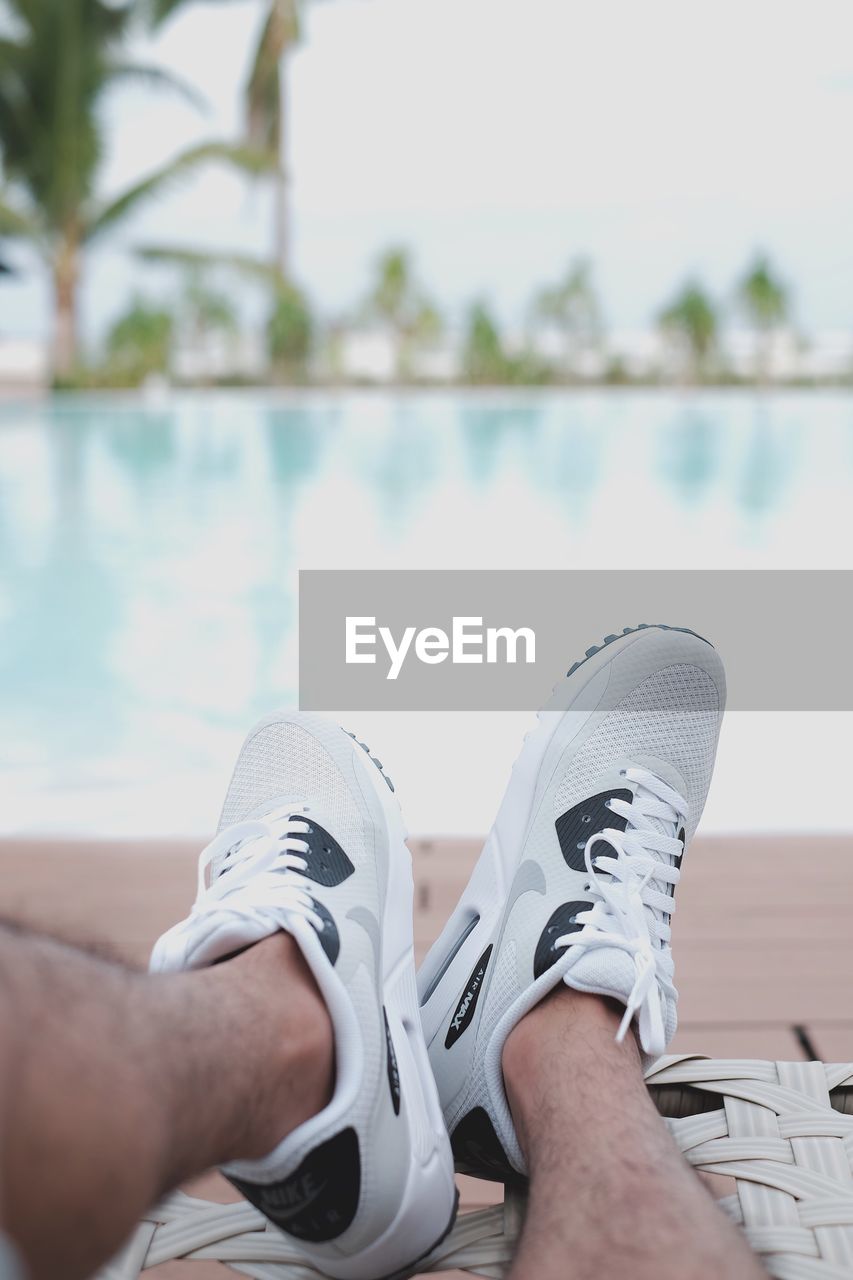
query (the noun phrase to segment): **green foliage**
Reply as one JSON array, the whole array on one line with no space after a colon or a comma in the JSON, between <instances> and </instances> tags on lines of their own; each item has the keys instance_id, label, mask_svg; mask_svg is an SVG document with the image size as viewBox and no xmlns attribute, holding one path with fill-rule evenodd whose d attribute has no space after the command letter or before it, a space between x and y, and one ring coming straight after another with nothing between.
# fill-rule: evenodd
<instances>
[{"instance_id":1,"label":"green foliage","mask_svg":"<svg viewBox=\"0 0 853 1280\"><path fill-rule=\"evenodd\" d=\"M788 289L777 274L768 256L758 252L737 286L737 298L741 308L758 330L766 332L782 325L788 319L789 309Z\"/></svg>"},{"instance_id":2,"label":"green foliage","mask_svg":"<svg viewBox=\"0 0 853 1280\"><path fill-rule=\"evenodd\" d=\"M305 295L294 286L282 282L276 291L273 309L267 327L268 348L275 372L284 379L301 381L306 375L314 337L313 318Z\"/></svg>"},{"instance_id":3,"label":"green foliage","mask_svg":"<svg viewBox=\"0 0 853 1280\"><path fill-rule=\"evenodd\" d=\"M392 247L382 253L376 262L376 276L367 299L366 309L368 313L381 319L395 329L404 325L415 302L415 289L410 251L403 247Z\"/></svg>"},{"instance_id":4,"label":"green foliage","mask_svg":"<svg viewBox=\"0 0 853 1280\"><path fill-rule=\"evenodd\" d=\"M668 306L663 309L658 319L662 331L672 340L686 360L687 370L691 378L698 380L708 375L712 358L715 353L718 333L718 316L713 302L699 281L687 281Z\"/></svg>"},{"instance_id":5,"label":"green foliage","mask_svg":"<svg viewBox=\"0 0 853 1280\"><path fill-rule=\"evenodd\" d=\"M138 385L152 375L164 375L168 374L175 323L173 314L161 305L135 296L127 310L113 323L106 340L107 365L104 373L106 381L126 385Z\"/></svg>"},{"instance_id":6,"label":"green foliage","mask_svg":"<svg viewBox=\"0 0 853 1280\"><path fill-rule=\"evenodd\" d=\"M299 41L301 34L301 0L266 0L268 7L254 55L245 92L246 119L246 136L251 146L278 156L281 145L283 123L282 114L282 59L287 50ZM167 21L180 10L192 4L197 0L145 0L151 25L156 27Z\"/></svg>"},{"instance_id":7,"label":"green foliage","mask_svg":"<svg viewBox=\"0 0 853 1280\"><path fill-rule=\"evenodd\" d=\"M563 277L553 286L542 289L534 299L533 310L535 321L553 325L562 332L564 343L564 366L568 373L575 374L577 357L600 341L602 326L601 308L593 279L591 262L584 257L573 260Z\"/></svg>"},{"instance_id":8,"label":"green foliage","mask_svg":"<svg viewBox=\"0 0 853 1280\"><path fill-rule=\"evenodd\" d=\"M131 4L116 5L100 0L6 0L4 8L12 20L11 34L0 45L0 142L6 181L23 193L32 207L38 210L45 227L55 230L74 224L91 194L95 175L104 150L103 115L97 108L114 75L115 53L131 19Z\"/></svg>"},{"instance_id":9,"label":"green foliage","mask_svg":"<svg viewBox=\"0 0 853 1280\"><path fill-rule=\"evenodd\" d=\"M247 135L251 144L278 156L282 145L283 120L282 111L282 59L288 48L299 41L300 31L299 0L270 0L269 9L256 50L246 91Z\"/></svg>"},{"instance_id":10,"label":"green foliage","mask_svg":"<svg viewBox=\"0 0 853 1280\"><path fill-rule=\"evenodd\" d=\"M391 331L396 347L396 371L398 379L405 380L411 378L417 352L437 339L442 332L443 322L438 309L422 289L416 277L410 252L404 247L397 246L387 249L377 260L375 277L364 306L364 312L367 317L377 320Z\"/></svg>"},{"instance_id":11,"label":"green foliage","mask_svg":"<svg viewBox=\"0 0 853 1280\"><path fill-rule=\"evenodd\" d=\"M285 54L300 41L302 0L264 0L266 13L244 93L245 135L248 145L269 158L269 168L274 177L275 203L274 227L275 235L274 265L283 276L290 276L288 188L286 165L282 155L286 122L284 100ZM192 4L196 0L144 0L153 27L167 20L176 12Z\"/></svg>"},{"instance_id":12,"label":"green foliage","mask_svg":"<svg viewBox=\"0 0 853 1280\"><path fill-rule=\"evenodd\" d=\"M612 355L608 361L604 373L604 381L606 385L615 386L623 386L629 384L631 380L630 374L622 357L618 355Z\"/></svg>"},{"instance_id":13,"label":"green foliage","mask_svg":"<svg viewBox=\"0 0 853 1280\"><path fill-rule=\"evenodd\" d=\"M8 19L8 33L0 41L0 150L3 160L4 189L0 193L0 228L5 234L29 240L41 254L53 277L57 322L56 371L70 377L77 362L77 300L84 245L134 212L142 202L159 194L170 184L208 161L223 161L243 171L262 172L272 167L268 153L215 141L192 147L111 201L99 203L95 189L104 149L105 95L113 86L133 78L155 87L175 87L186 96L187 86L159 69L128 63L121 53L138 0L0 0L0 17Z\"/></svg>"},{"instance_id":14,"label":"green foliage","mask_svg":"<svg viewBox=\"0 0 853 1280\"><path fill-rule=\"evenodd\" d=\"M549 373L546 365L531 351L509 354L506 350L495 318L489 306L483 300L472 304L468 317L461 358L462 380L479 385L502 384L525 385L538 385L549 381Z\"/></svg>"},{"instance_id":15,"label":"green foliage","mask_svg":"<svg viewBox=\"0 0 853 1280\"><path fill-rule=\"evenodd\" d=\"M506 381L507 361L497 323L486 302L478 301L471 308L468 318L461 363L464 379L478 385Z\"/></svg>"},{"instance_id":16,"label":"green foliage","mask_svg":"<svg viewBox=\"0 0 853 1280\"><path fill-rule=\"evenodd\" d=\"M118 197L100 207L94 206L89 224L85 229L83 240L89 240L109 229L135 211L142 204L172 187L178 181L204 164L213 161L223 162L245 174L254 175L269 171L270 161L268 154L244 146L212 141L188 148L142 180L134 184Z\"/></svg>"},{"instance_id":17,"label":"green foliage","mask_svg":"<svg viewBox=\"0 0 853 1280\"><path fill-rule=\"evenodd\" d=\"M237 313L231 298L226 294L209 287L200 268L194 268L189 271L185 285L181 307L182 321L192 336L198 341L211 334L220 333L229 335L235 333L238 327Z\"/></svg>"}]
</instances>

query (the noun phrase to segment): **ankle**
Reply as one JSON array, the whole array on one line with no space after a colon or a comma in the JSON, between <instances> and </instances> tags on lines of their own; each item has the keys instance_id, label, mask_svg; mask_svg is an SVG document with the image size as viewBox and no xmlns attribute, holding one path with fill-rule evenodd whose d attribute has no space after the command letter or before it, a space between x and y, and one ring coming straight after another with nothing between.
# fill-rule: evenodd
<instances>
[{"instance_id":1,"label":"ankle","mask_svg":"<svg viewBox=\"0 0 853 1280\"><path fill-rule=\"evenodd\" d=\"M203 970L162 980L156 995L162 1012L165 1003L174 1024L173 1039L181 1051L168 1055L171 1068L183 1077L183 1088L170 1090L175 1105L169 1111L166 1151L191 1152L194 1170L200 1162L212 1166L240 1159L260 1159L274 1149L283 1137L323 1109L332 1097L334 1081L334 1034L327 1006L295 941L281 932L226 961ZM207 1116L217 1116L218 1125L206 1124L204 1135L198 1134L193 1111L186 1108L186 1099L201 1090L207 1097ZM177 1163L168 1164L166 1185L173 1185L187 1175L180 1156ZM210 1050L210 1034L216 1037L215 1054Z\"/></svg>"},{"instance_id":2,"label":"ankle","mask_svg":"<svg viewBox=\"0 0 853 1280\"><path fill-rule=\"evenodd\" d=\"M563 1096L568 1072L572 1077L572 1095L580 1105L585 1094L595 1092L603 1076L617 1074L621 1082L635 1082L639 1091L644 1091L639 1049L632 1033L618 1044L615 1039L622 1013L621 1007L609 999L575 991L561 984L519 1021L505 1042L502 1055L504 1083L518 1138L529 1165L532 1147L564 1119Z\"/></svg>"},{"instance_id":3,"label":"ankle","mask_svg":"<svg viewBox=\"0 0 853 1280\"><path fill-rule=\"evenodd\" d=\"M561 983L519 1021L508 1036L503 1049L502 1066L506 1084L523 1086L530 1078L531 1072L545 1066L551 1054L573 1054L581 1035L586 1042L599 1042L610 1053L639 1058L634 1035L627 1036L623 1042L617 1043L615 1039L623 1011L615 1002L607 998L576 991Z\"/></svg>"},{"instance_id":4,"label":"ankle","mask_svg":"<svg viewBox=\"0 0 853 1280\"><path fill-rule=\"evenodd\" d=\"M328 1008L296 943L290 936L280 932L227 963L232 981L238 983L252 1025L253 1097L237 1158L258 1158L266 1154L287 1134L326 1107L334 1091L334 1032ZM258 1034L261 1021L266 1033Z\"/></svg>"}]
</instances>

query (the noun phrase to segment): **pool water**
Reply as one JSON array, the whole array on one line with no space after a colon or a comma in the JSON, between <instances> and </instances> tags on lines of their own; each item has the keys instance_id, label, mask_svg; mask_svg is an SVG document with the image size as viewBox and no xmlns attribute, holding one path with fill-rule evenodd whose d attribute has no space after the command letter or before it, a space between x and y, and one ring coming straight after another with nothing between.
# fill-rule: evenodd
<instances>
[{"instance_id":1,"label":"pool water","mask_svg":"<svg viewBox=\"0 0 853 1280\"><path fill-rule=\"evenodd\" d=\"M4 791L0 830L207 830L216 813L219 787L241 733L260 713L296 700L298 568L575 567L850 567L853 562L853 395L847 393L597 392L583 393L266 394L261 392L179 396L148 402L132 398L64 398L0 406L0 765ZM438 734L426 716L389 731L405 755L407 737ZM433 798L434 830L461 823L460 809ZM409 767L416 811L426 812L428 782Z\"/></svg>"}]
</instances>

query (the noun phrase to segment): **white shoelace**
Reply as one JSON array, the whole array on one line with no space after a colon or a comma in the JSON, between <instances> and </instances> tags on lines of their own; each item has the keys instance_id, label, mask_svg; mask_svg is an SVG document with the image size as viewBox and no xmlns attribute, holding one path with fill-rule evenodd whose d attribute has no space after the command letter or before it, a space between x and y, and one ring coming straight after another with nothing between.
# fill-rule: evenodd
<instances>
[{"instance_id":1,"label":"white shoelace","mask_svg":"<svg viewBox=\"0 0 853 1280\"><path fill-rule=\"evenodd\" d=\"M636 1014L641 1043L646 1053L659 1057L667 1048L662 1006L663 998L675 998L668 918L674 911L674 897L652 884L677 885L681 869L668 860L684 852L676 833L684 823L688 806L684 798L648 769L630 768L623 775L636 786L633 801L611 799L608 808L628 820L625 832L610 827L589 837L584 853L593 905L576 917L584 932L564 935L556 941L556 947L581 946L584 951L605 946L626 952L634 963L635 977L616 1039L621 1042ZM595 847L603 843L615 852L605 857ZM674 833L664 835L653 820L659 820Z\"/></svg>"},{"instance_id":2,"label":"white shoelace","mask_svg":"<svg viewBox=\"0 0 853 1280\"><path fill-rule=\"evenodd\" d=\"M308 810L289 807L257 819L239 822L223 830L202 852L199 858L196 900L187 918L168 931L159 941L157 948L160 958L168 964L168 955L182 956L187 939L192 937L204 917L217 913L228 913L242 918L251 933L253 925L262 928L272 919L285 928L294 916L306 918L321 932L324 924L308 891L308 883L302 875L308 864L302 855L308 851L308 844L301 837L311 831L303 815ZM219 859L229 860L207 884L208 869Z\"/></svg>"}]
</instances>

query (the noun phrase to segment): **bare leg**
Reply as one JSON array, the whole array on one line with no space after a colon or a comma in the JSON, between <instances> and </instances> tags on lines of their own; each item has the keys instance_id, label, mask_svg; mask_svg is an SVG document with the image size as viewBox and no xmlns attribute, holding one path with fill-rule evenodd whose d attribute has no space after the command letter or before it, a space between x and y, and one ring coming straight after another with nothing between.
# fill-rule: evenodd
<instances>
[{"instance_id":1,"label":"bare leg","mask_svg":"<svg viewBox=\"0 0 853 1280\"><path fill-rule=\"evenodd\" d=\"M643 1082L638 1048L632 1035L619 1046L613 1040L622 1010L601 999L561 987L523 1018L508 1038L503 1055L503 1071L516 1129L530 1169L530 1196L525 1224L512 1272L513 1280L623 1280L720 1280L766 1280L766 1272L681 1156L656 1111Z\"/></svg>"},{"instance_id":2,"label":"bare leg","mask_svg":"<svg viewBox=\"0 0 853 1280\"><path fill-rule=\"evenodd\" d=\"M0 1152L0 1219L17 1243L34 1280L71 1280L88 1275L120 1246L146 1207L183 1179L229 1159L259 1157L271 1149L285 1134L326 1105L332 1091L333 1037L326 1007L292 938L280 933L231 960L201 972L158 977L132 972L60 943L0 926L0 1008L5 1049L0 1116L5 1122Z\"/></svg>"}]
</instances>

